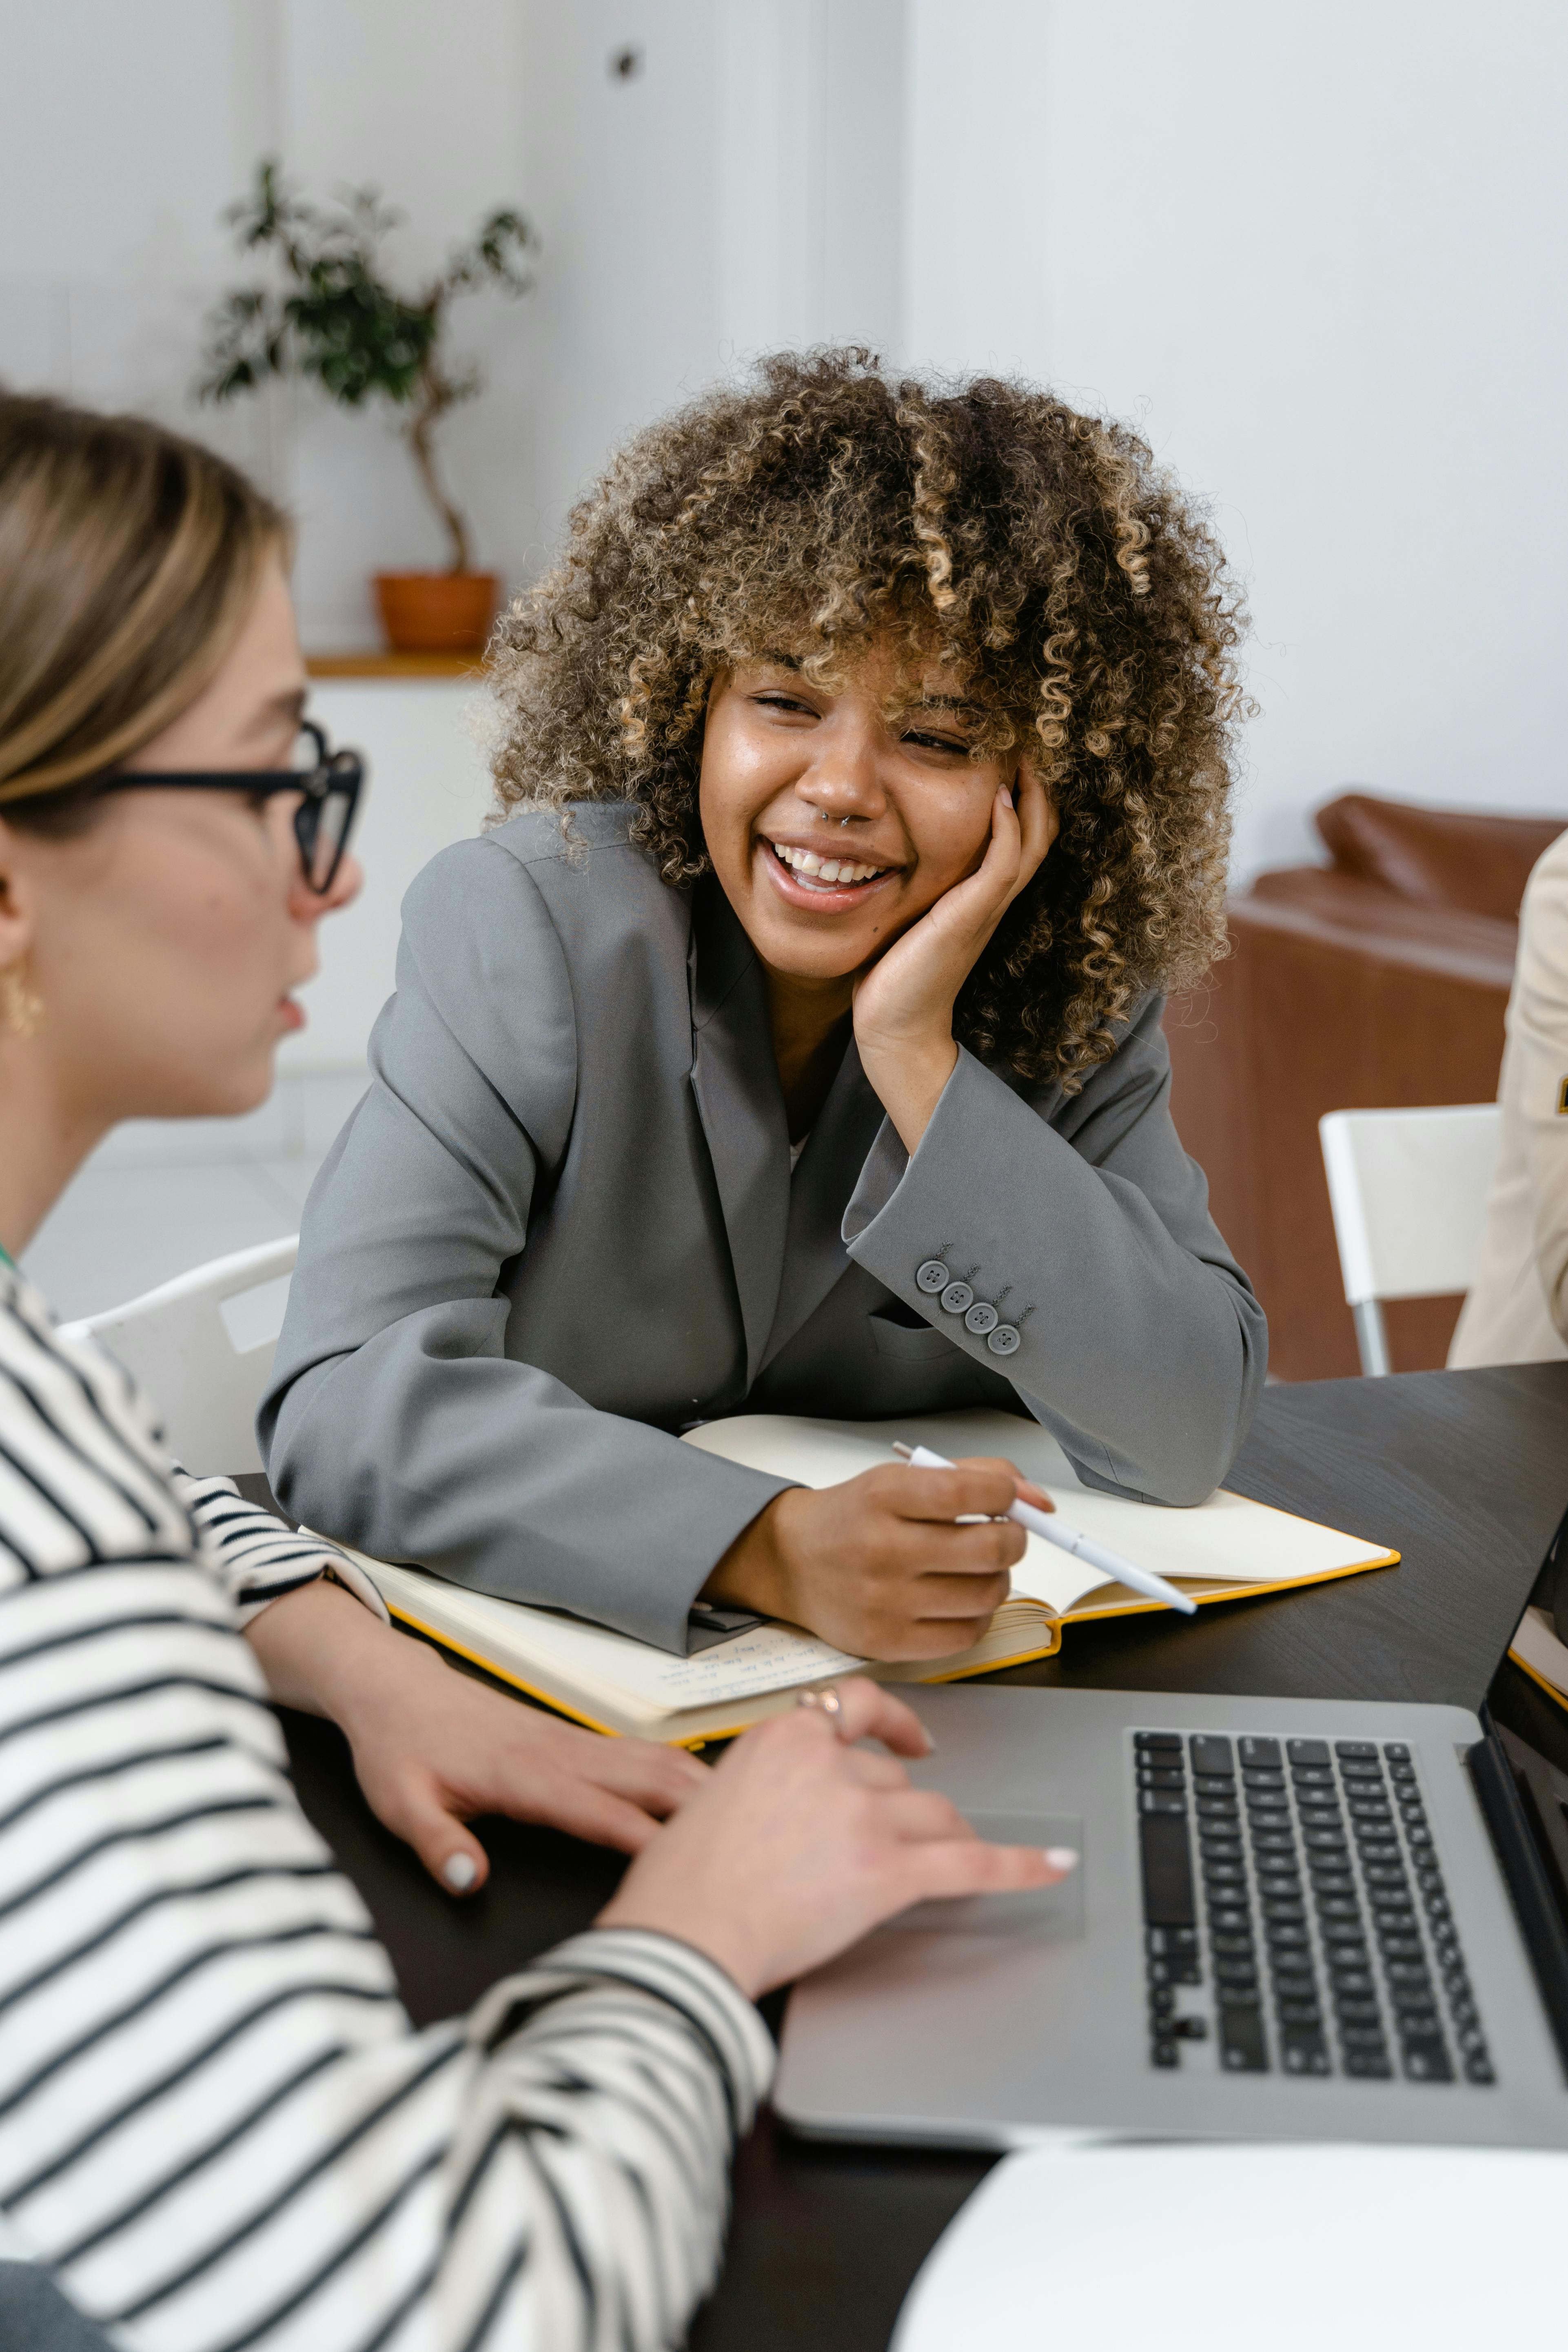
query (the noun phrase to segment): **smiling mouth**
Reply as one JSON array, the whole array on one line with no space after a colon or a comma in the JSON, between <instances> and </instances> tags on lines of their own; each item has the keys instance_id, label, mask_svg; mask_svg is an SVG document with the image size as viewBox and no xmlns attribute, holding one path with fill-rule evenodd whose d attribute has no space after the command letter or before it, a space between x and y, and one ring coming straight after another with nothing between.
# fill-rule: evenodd
<instances>
[{"instance_id":1,"label":"smiling mouth","mask_svg":"<svg viewBox=\"0 0 1568 2352\"><path fill-rule=\"evenodd\" d=\"M808 888L842 890L876 882L893 870L890 866L868 864L847 858L823 857L809 849L774 843L769 845L775 859L789 869L797 882Z\"/></svg>"}]
</instances>

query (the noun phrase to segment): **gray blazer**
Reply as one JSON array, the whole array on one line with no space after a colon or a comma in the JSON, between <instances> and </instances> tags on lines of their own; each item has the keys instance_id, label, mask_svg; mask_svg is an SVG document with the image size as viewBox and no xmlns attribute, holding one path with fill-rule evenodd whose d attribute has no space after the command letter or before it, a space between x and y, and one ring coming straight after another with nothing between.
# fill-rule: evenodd
<instances>
[{"instance_id":1,"label":"gray blazer","mask_svg":"<svg viewBox=\"0 0 1568 2352\"><path fill-rule=\"evenodd\" d=\"M569 856L553 816L531 812L437 856L407 894L395 995L371 1039L372 1083L314 1183L260 1437L275 1492L313 1528L496 1593L563 1606L679 1652L686 1647L689 1607L724 1550L783 1484L678 1444L682 1427L743 1410L868 1418L984 1404L1036 1415L1094 1485L1164 1502L1195 1503L1225 1475L1262 1388L1267 1344L1262 1312L1207 1213L1205 1181L1174 1135L1158 999L1142 1004L1116 1053L1071 1099L961 1058L911 1160L849 1047L793 1178L760 965L721 892L670 890L628 837L628 809L595 803L575 812L586 852Z\"/></svg>"}]
</instances>

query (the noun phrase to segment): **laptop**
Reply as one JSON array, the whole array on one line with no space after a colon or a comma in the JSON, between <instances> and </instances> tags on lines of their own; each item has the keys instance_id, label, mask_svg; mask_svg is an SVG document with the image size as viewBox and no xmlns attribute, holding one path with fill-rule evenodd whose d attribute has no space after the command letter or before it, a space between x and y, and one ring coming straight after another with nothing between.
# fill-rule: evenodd
<instances>
[{"instance_id":1,"label":"laptop","mask_svg":"<svg viewBox=\"0 0 1568 2352\"><path fill-rule=\"evenodd\" d=\"M1055 1888L916 1907L795 1988L787 2011L773 2102L788 2124L808 2137L1004 2147L1072 2135L1568 2147L1568 1776L1491 1717L1497 1683L1479 1716L1447 1706L959 1686L905 1692L938 1743L912 1778L949 1795L985 1837L1079 1850L1079 1868ZM1549 1607L1568 1574L1567 1518L1535 1591Z\"/></svg>"}]
</instances>

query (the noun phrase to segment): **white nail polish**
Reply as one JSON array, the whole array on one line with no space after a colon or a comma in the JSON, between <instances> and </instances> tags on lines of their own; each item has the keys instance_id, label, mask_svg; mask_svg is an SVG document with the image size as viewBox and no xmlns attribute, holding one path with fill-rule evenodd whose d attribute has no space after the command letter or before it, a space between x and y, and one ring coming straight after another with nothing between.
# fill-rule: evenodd
<instances>
[{"instance_id":1,"label":"white nail polish","mask_svg":"<svg viewBox=\"0 0 1568 2352\"><path fill-rule=\"evenodd\" d=\"M1059 1872L1069 1872L1079 1864L1079 1855L1077 1850L1067 1847L1050 1847L1043 1850L1044 1857L1048 1866Z\"/></svg>"},{"instance_id":2,"label":"white nail polish","mask_svg":"<svg viewBox=\"0 0 1568 2352\"><path fill-rule=\"evenodd\" d=\"M466 1893L474 1884L479 1874L477 1864L469 1854L461 1852L452 1854L442 1866L441 1874L444 1883L455 1893Z\"/></svg>"}]
</instances>

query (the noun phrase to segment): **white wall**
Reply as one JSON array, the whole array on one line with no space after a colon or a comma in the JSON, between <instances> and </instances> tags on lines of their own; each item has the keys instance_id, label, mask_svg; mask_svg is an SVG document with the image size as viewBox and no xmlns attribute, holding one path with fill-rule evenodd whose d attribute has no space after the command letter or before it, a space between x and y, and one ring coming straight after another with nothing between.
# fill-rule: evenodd
<instances>
[{"instance_id":1,"label":"white wall","mask_svg":"<svg viewBox=\"0 0 1568 2352\"><path fill-rule=\"evenodd\" d=\"M529 446L541 553L557 544L566 512L628 434L762 351L839 338L863 338L889 350L897 341L900 291L904 0L524 0L526 182L544 242ZM611 74L610 58L630 47L641 67L628 80Z\"/></svg>"},{"instance_id":2,"label":"white wall","mask_svg":"<svg viewBox=\"0 0 1568 2352\"><path fill-rule=\"evenodd\" d=\"M195 371L202 312L228 264L218 216L275 132L273 8L259 0L139 0L132 9L110 0L51 0L47 8L6 0L0 6L0 379L19 386L54 388L94 404L135 407L181 425L188 422L184 394ZM211 421L212 436L269 480L275 477L268 410L253 405Z\"/></svg>"},{"instance_id":3,"label":"white wall","mask_svg":"<svg viewBox=\"0 0 1568 2352\"><path fill-rule=\"evenodd\" d=\"M308 1025L281 1045L278 1064L283 1071L333 1070L362 1063L371 1025L393 989L402 898L417 873L447 844L479 832L494 793L483 751L485 697L463 681L318 681L310 707L334 745L350 745L367 756L369 778L353 845L366 877L357 900L322 923L318 935L321 969L299 993Z\"/></svg>"},{"instance_id":4,"label":"white wall","mask_svg":"<svg viewBox=\"0 0 1568 2352\"><path fill-rule=\"evenodd\" d=\"M135 0L0 1L0 378L103 404L132 406L211 439L253 468L301 518L297 585L309 643L344 649L376 642L367 577L373 570L444 562L442 542L384 409L347 416L310 389L279 390L217 412L193 404L205 313L223 288L255 278L258 265L237 254L221 214L249 188L258 159L272 152L318 202L350 185L374 181L410 219L390 246L393 266L411 288L495 205L527 204L522 148L523 47L519 0ZM519 464L531 358L530 304L481 293L453 310L454 349L479 359L491 377L491 395L452 418L445 439L452 484L475 514L480 558L513 576L524 568L535 522L526 472Z\"/></svg>"},{"instance_id":5,"label":"white wall","mask_svg":"<svg viewBox=\"0 0 1568 2352\"><path fill-rule=\"evenodd\" d=\"M721 198L718 254L721 351L728 363L770 349L837 341L861 342L890 354L900 342L903 164L907 79L905 0L729 0L718 10L721 72L716 141Z\"/></svg>"},{"instance_id":6,"label":"white wall","mask_svg":"<svg viewBox=\"0 0 1568 2352\"><path fill-rule=\"evenodd\" d=\"M458 341L489 364L492 393L453 423L448 458L489 561L516 580L543 562L574 500L626 432L762 348L853 336L925 365L1014 367L1140 423L1162 456L1212 503L1257 614L1249 676L1259 702L1237 841L1242 870L1307 850L1306 810L1352 779L1414 798L1563 810L1564 473L1555 456L1565 383L1568 14L1552 0L1321 0L1313 9L1259 8L1238 0L0 0L0 374L185 421L202 309L236 268L216 216L274 146L315 190L370 176L413 215L398 257L415 275L494 201L521 201L545 239L539 294L517 305L481 297L458 311ZM319 646L370 642L369 570L433 557L437 546L389 425L289 394L195 420L297 502L303 520L299 580L310 637ZM612 53L638 48L641 73L613 78Z\"/></svg>"},{"instance_id":7,"label":"white wall","mask_svg":"<svg viewBox=\"0 0 1568 2352\"><path fill-rule=\"evenodd\" d=\"M1309 852L1306 810L1353 778L1393 795L1503 809L1568 809L1563 653L1568 629L1568 479L1560 457L1568 382L1567 13L1553 0L1320 0L1310 8L1256 5L1256 0L1100 0L1089 8L1050 0L912 0L905 340L913 357L961 366L1002 365L1049 379L1068 397L1133 418L1189 485L1208 496L1257 616L1249 677L1258 700L1237 845L1243 872Z\"/></svg>"},{"instance_id":8,"label":"white wall","mask_svg":"<svg viewBox=\"0 0 1568 2352\"><path fill-rule=\"evenodd\" d=\"M219 412L192 405L204 314L222 287L253 277L219 218L268 152L317 199L370 182L409 217L390 246L391 265L412 288L496 204L521 205L543 236L539 292L518 302L481 293L453 310L454 348L485 365L489 391L449 420L443 444L452 485L475 519L479 557L514 583L538 570L558 540L565 512L626 434L759 349L847 334L891 347L898 318L904 0L0 0L0 379L145 411L212 438L258 472L300 517L297 587L308 644L325 651L374 644L370 572L442 561L440 539L384 409L347 415L310 389L283 389ZM640 71L622 79L610 60L629 47Z\"/></svg>"}]
</instances>

